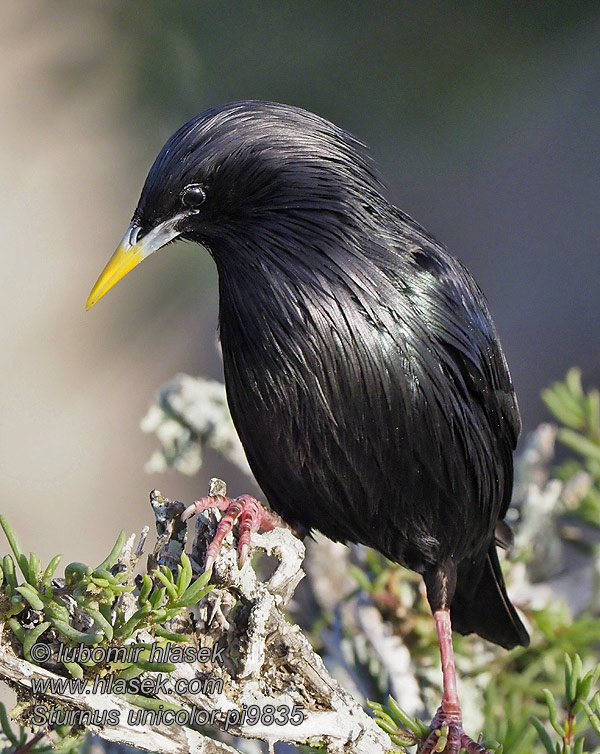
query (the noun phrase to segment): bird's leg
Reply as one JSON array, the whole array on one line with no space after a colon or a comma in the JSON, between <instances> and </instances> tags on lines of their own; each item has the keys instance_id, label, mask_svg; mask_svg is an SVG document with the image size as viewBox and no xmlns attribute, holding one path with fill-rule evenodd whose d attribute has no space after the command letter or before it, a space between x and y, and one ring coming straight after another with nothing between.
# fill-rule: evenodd
<instances>
[{"instance_id":1,"label":"bird's leg","mask_svg":"<svg viewBox=\"0 0 600 754\"><path fill-rule=\"evenodd\" d=\"M214 563L222 545L224 539L232 529L236 521L239 521L239 535L238 542L239 566L243 566L249 551L251 534L261 529L268 531L278 527L290 528L279 516L267 509L251 495L242 495L236 498L232 499L219 494L214 494L198 499L182 513L182 520L186 520L195 514L199 514L208 509L215 508L223 512L223 516L217 527L216 533L206 552L205 569L210 569Z\"/></svg>"},{"instance_id":2,"label":"bird's leg","mask_svg":"<svg viewBox=\"0 0 600 754\"><path fill-rule=\"evenodd\" d=\"M440 649L443 680L443 691L442 702L433 719L431 726L432 731L425 741L421 750L421 754L433 754L433 752L443 752L447 754L457 754L462 747L470 754L489 754L487 750L468 736L464 731L462 725L462 715L457 692L456 677L452 639L452 630L449 608L436 610L434 614Z\"/></svg>"}]
</instances>

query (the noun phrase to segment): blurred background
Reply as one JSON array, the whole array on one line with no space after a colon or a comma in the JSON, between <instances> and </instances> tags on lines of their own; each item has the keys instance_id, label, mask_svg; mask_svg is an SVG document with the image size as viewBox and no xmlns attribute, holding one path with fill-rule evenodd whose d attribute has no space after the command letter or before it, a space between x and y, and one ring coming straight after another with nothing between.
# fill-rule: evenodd
<instances>
[{"instance_id":1,"label":"blurred background","mask_svg":"<svg viewBox=\"0 0 600 754\"><path fill-rule=\"evenodd\" d=\"M157 486L169 497L190 501L206 493L209 476L224 476L234 494L245 492L243 478L215 456L208 456L201 475L146 475L142 469L157 443L138 428L158 386L180 371L220 378L222 365L216 344L217 276L209 256L197 247L180 243L149 259L86 315L84 305L88 292L127 227L148 169L164 141L181 123L210 105L245 98L278 100L308 108L349 130L368 144L396 203L430 230L469 266L489 299L518 391L526 432L547 416L538 393L573 365L581 365L586 384L600 383L599 317L600 229L600 2L381 2L377 3L185 0L88 0L4 0L0 50L1 271L3 294L0 300L0 507L20 535L26 550L35 549L45 560L59 551L69 560L99 561L107 554L120 527L134 532L153 519L147 506L148 491Z\"/></svg>"}]
</instances>

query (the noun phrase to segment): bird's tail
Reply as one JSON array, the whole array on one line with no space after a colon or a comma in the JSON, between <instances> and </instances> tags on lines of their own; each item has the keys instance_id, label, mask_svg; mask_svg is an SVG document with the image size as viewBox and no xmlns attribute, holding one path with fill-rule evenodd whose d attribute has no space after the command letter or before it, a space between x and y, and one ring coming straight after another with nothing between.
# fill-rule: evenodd
<instances>
[{"instance_id":1,"label":"bird's tail","mask_svg":"<svg viewBox=\"0 0 600 754\"><path fill-rule=\"evenodd\" d=\"M495 545L493 542L490 547L483 566L483 573L477 587L473 591L473 585L476 575L469 572L462 572L459 565L456 592L451 604L451 617L453 629L463 634L474 632L486 639L509 649L517 645L529 646L529 636L508 597Z\"/></svg>"}]
</instances>

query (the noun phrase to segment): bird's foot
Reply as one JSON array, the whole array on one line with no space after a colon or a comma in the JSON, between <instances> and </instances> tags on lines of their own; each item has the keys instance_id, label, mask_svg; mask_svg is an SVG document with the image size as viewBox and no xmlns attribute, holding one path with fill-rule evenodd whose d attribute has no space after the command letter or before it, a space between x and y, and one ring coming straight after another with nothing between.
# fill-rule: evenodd
<instances>
[{"instance_id":1,"label":"bird's foot","mask_svg":"<svg viewBox=\"0 0 600 754\"><path fill-rule=\"evenodd\" d=\"M236 498L232 499L220 494L212 494L197 500L184 511L181 517L184 521L193 515L215 508L225 513L217 526L216 534L206 551L205 570L212 568L225 538L238 520L239 524L238 549L239 557L239 567L243 566L249 551L251 534L261 529L268 531L278 527L289 527L279 516L267 509L251 495L242 495Z\"/></svg>"},{"instance_id":2,"label":"bird's foot","mask_svg":"<svg viewBox=\"0 0 600 754\"><path fill-rule=\"evenodd\" d=\"M465 733L462 726L462 720L460 708L457 704L453 704L443 700L431 724L431 732L424 742L419 754L432 754L436 753L451 754L458 754L462 748L469 754L489 754L488 750Z\"/></svg>"}]
</instances>

